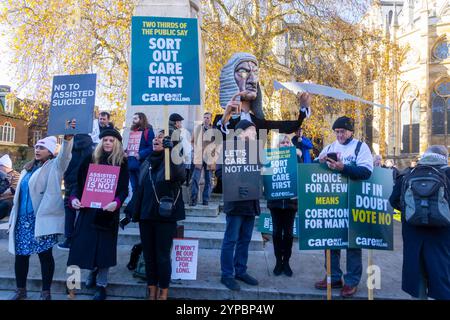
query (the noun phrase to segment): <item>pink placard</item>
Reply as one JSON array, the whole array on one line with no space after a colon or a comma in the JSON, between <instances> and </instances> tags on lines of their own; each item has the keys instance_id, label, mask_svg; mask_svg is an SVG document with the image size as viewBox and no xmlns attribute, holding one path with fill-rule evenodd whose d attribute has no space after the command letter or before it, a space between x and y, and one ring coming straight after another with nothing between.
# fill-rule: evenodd
<instances>
[{"instance_id":1,"label":"pink placard","mask_svg":"<svg viewBox=\"0 0 450 320\"><path fill-rule=\"evenodd\" d=\"M96 208L102 208L114 200L114 198L118 182L120 170L120 166L90 164L82 196L81 203L83 207Z\"/></svg>"},{"instance_id":2,"label":"pink placard","mask_svg":"<svg viewBox=\"0 0 450 320\"><path fill-rule=\"evenodd\" d=\"M139 150L140 143L142 135L142 131L133 131L131 132L130 132L127 149L127 155L130 156L135 156L138 154Z\"/></svg>"}]
</instances>

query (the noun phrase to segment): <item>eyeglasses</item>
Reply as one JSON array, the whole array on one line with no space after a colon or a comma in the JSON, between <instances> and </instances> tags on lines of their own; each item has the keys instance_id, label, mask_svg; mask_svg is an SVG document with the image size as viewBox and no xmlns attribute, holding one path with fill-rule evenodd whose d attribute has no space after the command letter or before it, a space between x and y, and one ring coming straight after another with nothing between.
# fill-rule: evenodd
<instances>
[{"instance_id":1,"label":"eyeglasses","mask_svg":"<svg viewBox=\"0 0 450 320\"><path fill-rule=\"evenodd\" d=\"M335 129L334 131L335 135L341 135L345 134L347 130L343 129Z\"/></svg>"}]
</instances>

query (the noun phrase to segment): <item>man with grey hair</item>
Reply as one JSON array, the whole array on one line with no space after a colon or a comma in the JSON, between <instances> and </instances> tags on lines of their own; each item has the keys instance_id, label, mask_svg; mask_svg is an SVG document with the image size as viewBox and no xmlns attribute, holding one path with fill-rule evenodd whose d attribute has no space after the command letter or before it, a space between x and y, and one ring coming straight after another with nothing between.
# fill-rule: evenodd
<instances>
[{"instance_id":1,"label":"man with grey hair","mask_svg":"<svg viewBox=\"0 0 450 320\"><path fill-rule=\"evenodd\" d=\"M416 168L409 168L399 175L389 200L393 207L401 211L403 246L402 290L406 292L415 298L424 299L428 298L450 300L450 209L449 205L450 175L448 164L448 151L446 147L441 145L433 145L428 148L418 162Z\"/></svg>"},{"instance_id":2,"label":"man with grey hair","mask_svg":"<svg viewBox=\"0 0 450 320\"><path fill-rule=\"evenodd\" d=\"M259 68L257 59L254 55L247 53L236 53L229 60L222 70L220 77L220 106L225 109L223 116L219 116L214 122L224 135L224 146L228 139L234 139L234 135L228 135L230 130L239 129L249 133L249 137L259 136L259 129L276 129L283 133L292 133L300 128L304 119L309 115L311 96L305 92L300 97L301 109L297 120L291 121L271 121L265 119L262 106L262 95L259 84ZM255 200L231 201L224 201L224 211L226 215L226 228L222 245L221 256L221 282L230 290L241 290L235 279L239 280L249 285L258 285L258 281L247 273L247 262L249 245L251 241L255 218L260 212L259 198Z\"/></svg>"}]
</instances>

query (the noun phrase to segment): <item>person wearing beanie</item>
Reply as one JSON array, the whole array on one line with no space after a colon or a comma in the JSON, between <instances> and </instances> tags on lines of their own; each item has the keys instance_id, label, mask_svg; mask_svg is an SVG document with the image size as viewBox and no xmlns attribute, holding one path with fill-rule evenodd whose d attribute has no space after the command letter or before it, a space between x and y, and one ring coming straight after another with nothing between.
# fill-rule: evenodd
<instances>
[{"instance_id":1,"label":"person wearing beanie","mask_svg":"<svg viewBox=\"0 0 450 320\"><path fill-rule=\"evenodd\" d=\"M326 163L329 169L342 174L353 180L365 180L370 178L373 170L373 160L371 152L367 144L354 138L353 136L354 128L354 123L352 119L343 115L335 121L332 127L337 140L324 148L318 157L320 163ZM341 292L341 296L346 297L351 297L355 294L362 275L362 249L347 249L347 272L343 277L345 282L342 282L342 272L340 268L340 250L331 250L331 281L332 288L342 288ZM315 283L317 289L325 290L327 286L326 276L324 279Z\"/></svg>"},{"instance_id":2,"label":"person wearing beanie","mask_svg":"<svg viewBox=\"0 0 450 320\"><path fill-rule=\"evenodd\" d=\"M50 292L55 266L52 250L58 239L58 234L63 234L65 214L63 200L61 196L61 187L63 175L70 162L73 139L73 135L66 135L61 149L56 157L57 143L56 137L47 137L38 141L35 146L34 159L25 165L18 182L17 189L14 196L14 202L9 221L9 252L15 255L15 272L17 289L11 300L22 300L27 298L26 282L29 266L29 259L32 254L38 254L41 265L42 277L42 285L41 300L52 300Z\"/></svg>"},{"instance_id":3,"label":"person wearing beanie","mask_svg":"<svg viewBox=\"0 0 450 320\"><path fill-rule=\"evenodd\" d=\"M1 185L5 184L4 189L2 186L3 193L0 194L0 219L2 219L9 216L11 210L13 205L13 200L16 188L19 180L20 174L12 168L12 162L8 154L4 154L0 159L0 173L5 176L2 179L2 183Z\"/></svg>"},{"instance_id":4,"label":"person wearing beanie","mask_svg":"<svg viewBox=\"0 0 450 320\"><path fill-rule=\"evenodd\" d=\"M433 225L432 220L437 217L445 218L448 222L448 214L449 207L447 195L442 195L442 200L437 200L444 181L447 191L450 186L450 171L448 165L449 156L447 145L430 145L419 159L415 168L407 168L400 173L395 182L389 201L393 208L401 211L401 226L403 246L402 281L402 290L415 299L426 300L432 299L439 300L450 300L450 226L443 223L439 226ZM435 191L428 189L424 189L430 192L428 197L422 198L423 193L418 193L411 199L406 195L411 191L409 187L415 179L418 186L423 184L427 180L432 179L436 181L445 178L442 182L435 182L432 186ZM426 214L429 218L427 223L414 223L410 217L419 216L424 217ZM430 207L422 207L418 205L419 201L429 203ZM410 201L417 204L414 209L411 208ZM426 213L432 210L432 214ZM435 205L430 203L435 201Z\"/></svg>"},{"instance_id":5,"label":"person wearing beanie","mask_svg":"<svg viewBox=\"0 0 450 320\"><path fill-rule=\"evenodd\" d=\"M72 238L67 265L76 265L83 269L90 270L86 284L86 288L97 288L93 300L106 300L107 279L110 268L117 264L117 244L119 223L120 209L128 194L129 171L122 145L122 137L116 129L106 129L100 133L100 142L96 147L93 153L84 159L79 167L77 183L73 188L69 203L73 209L80 211ZM121 167L114 200L101 209L81 207L81 200L90 164L96 164Z\"/></svg>"}]
</instances>

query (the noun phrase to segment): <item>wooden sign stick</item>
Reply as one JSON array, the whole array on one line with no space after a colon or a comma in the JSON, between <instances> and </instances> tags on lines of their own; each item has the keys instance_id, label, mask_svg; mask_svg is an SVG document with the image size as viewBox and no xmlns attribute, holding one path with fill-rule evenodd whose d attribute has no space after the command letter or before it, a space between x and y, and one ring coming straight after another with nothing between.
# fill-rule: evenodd
<instances>
[{"instance_id":1,"label":"wooden sign stick","mask_svg":"<svg viewBox=\"0 0 450 320\"><path fill-rule=\"evenodd\" d=\"M368 300L372 300L374 299L373 292L373 287L368 283L367 282L368 290ZM373 251L374 250L370 249L368 251L368 266L369 268L372 266L373 260L372 262L373 255Z\"/></svg>"},{"instance_id":2,"label":"wooden sign stick","mask_svg":"<svg viewBox=\"0 0 450 320\"><path fill-rule=\"evenodd\" d=\"M170 180L170 150L167 148L164 149L165 155L165 180L168 181ZM164 136L170 136L169 133L169 126L168 105L165 105L164 108Z\"/></svg>"},{"instance_id":3,"label":"wooden sign stick","mask_svg":"<svg viewBox=\"0 0 450 320\"><path fill-rule=\"evenodd\" d=\"M332 300L332 296L331 277L331 251L332 250L328 249L326 251L326 258L327 276L327 300Z\"/></svg>"}]
</instances>

